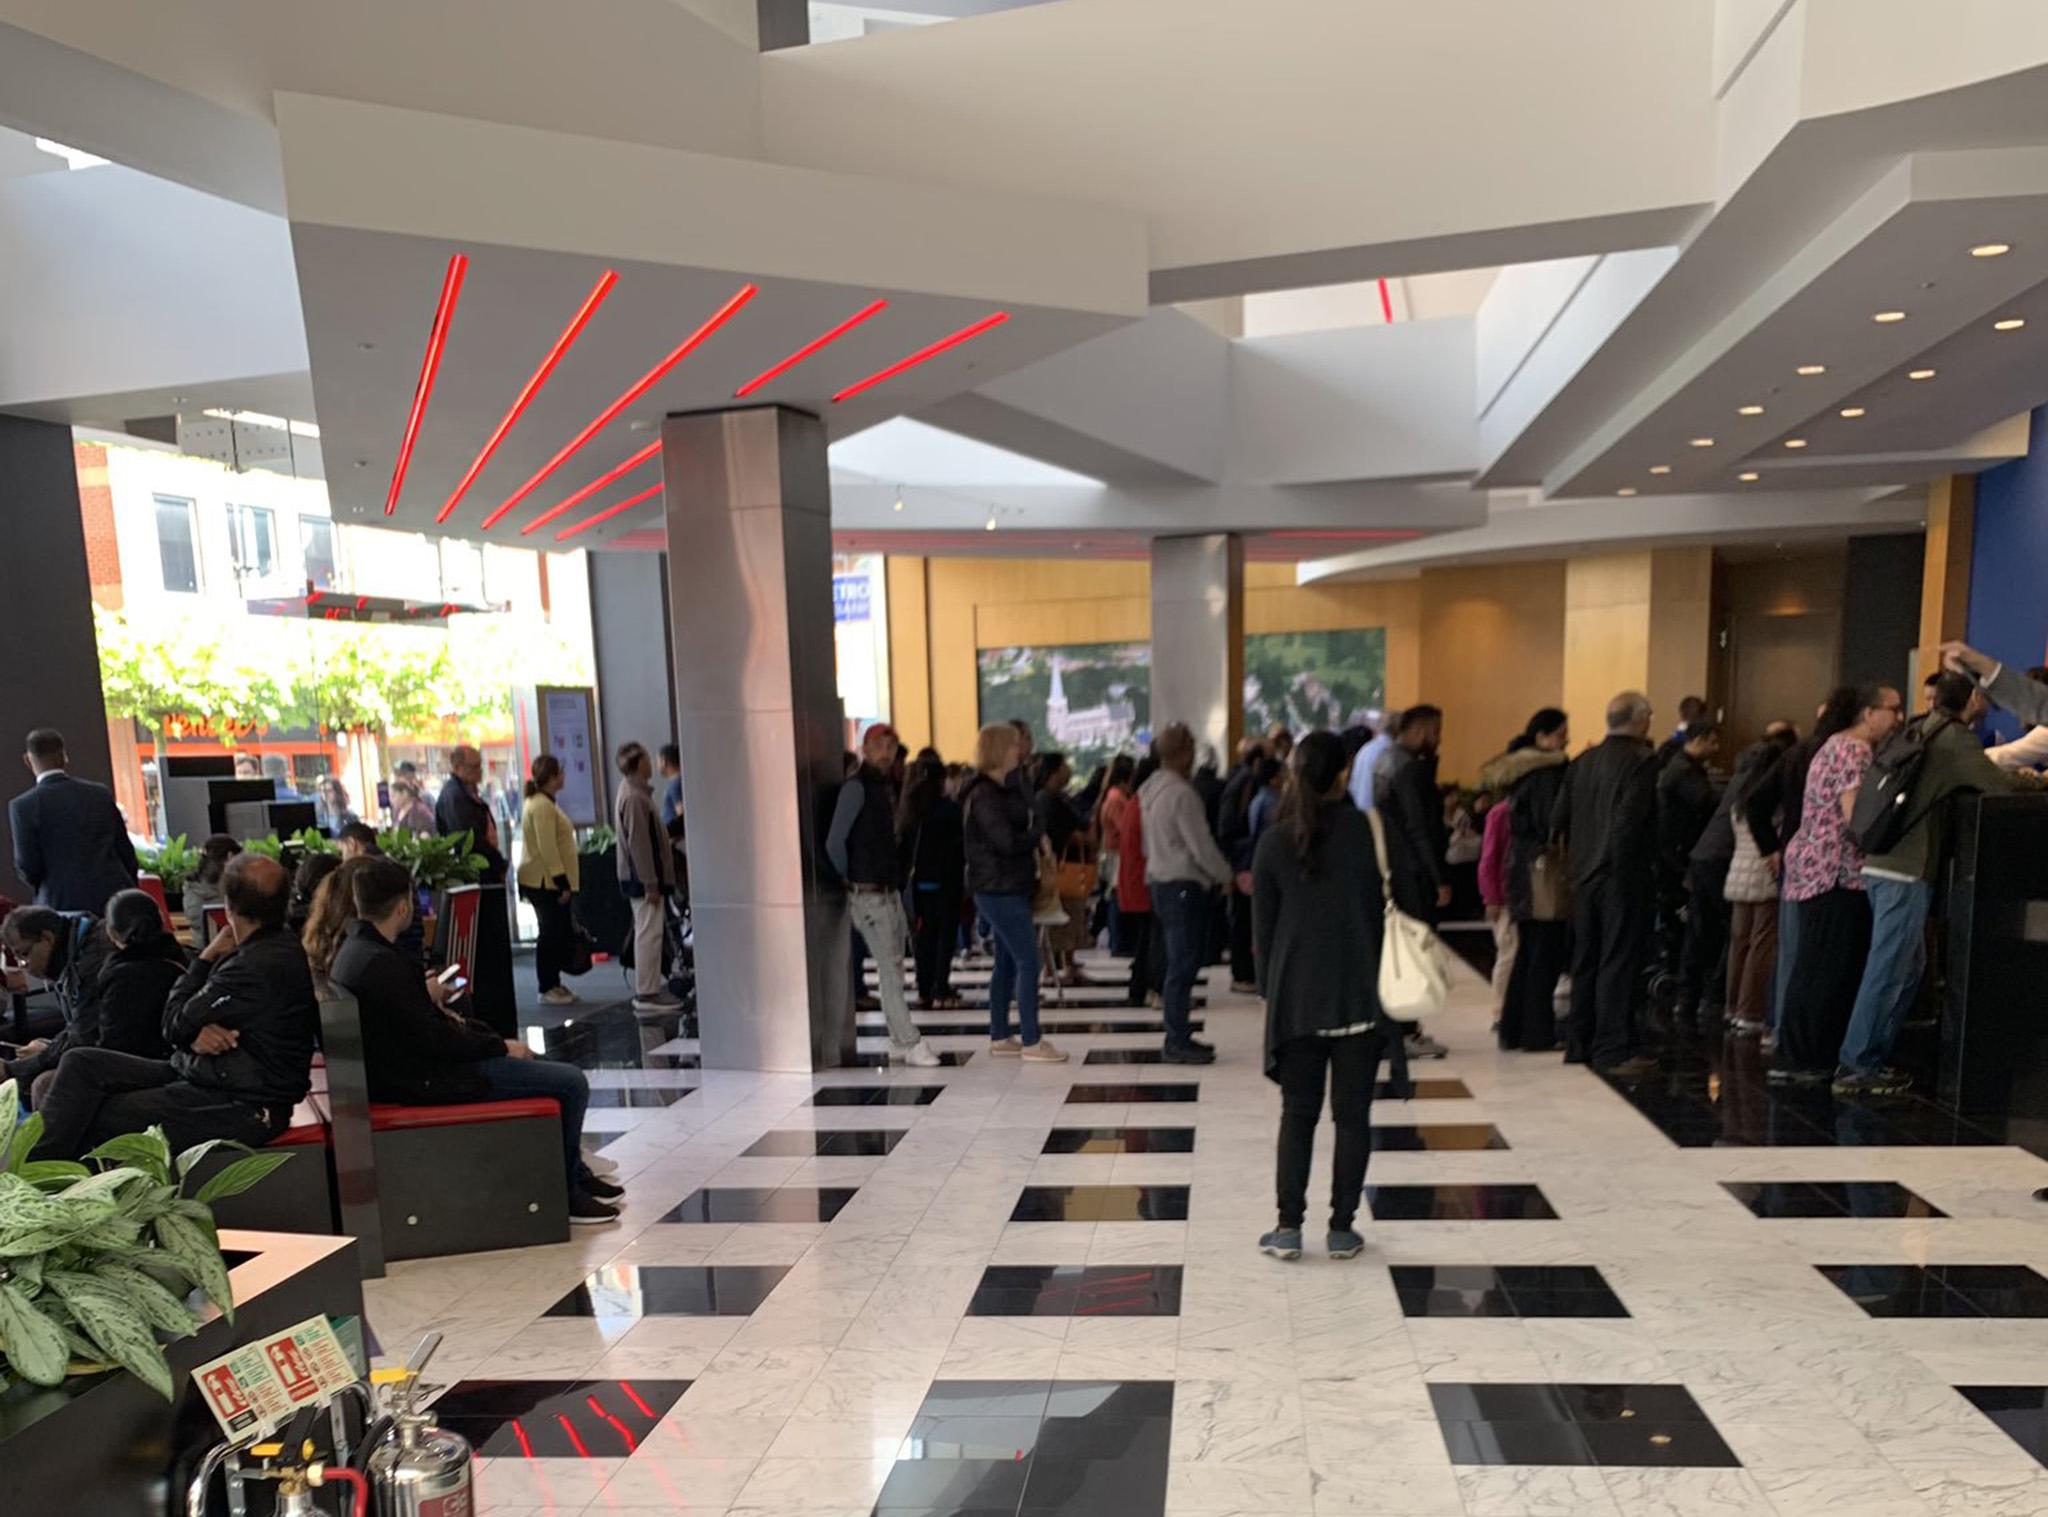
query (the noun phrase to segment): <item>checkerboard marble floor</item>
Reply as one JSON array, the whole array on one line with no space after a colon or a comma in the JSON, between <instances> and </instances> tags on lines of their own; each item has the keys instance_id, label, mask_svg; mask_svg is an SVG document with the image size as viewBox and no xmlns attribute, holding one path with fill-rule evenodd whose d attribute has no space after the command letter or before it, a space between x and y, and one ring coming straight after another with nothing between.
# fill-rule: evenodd
<instances>
[{"instance_id":1,"label":"checkerboard marble floor","mask_svg":"<svg viewBox=\"0 0 2048 1517\"><path fill-rule=\"evenodd\" d=\"M1393 1141L1371 1161L1382 1195L1359 1259L1275 1261L1253 1246L1270 1224L1276 1090L1260 1074L1261 1009L1211 972L1203 1019L1222 1056L1213 1067L1083 1063L1088 1050L1156 1047L1156 1034L1054 1033L1077 1057L1059 1068L989 1059L982 1037L945 1034L935 1044L973 1056L956 1067L786 1076L660 1068L592 1070L605 1091L691 1091L687 1099L621 1095L597 1135L630 1187L623 1223L548 1248L401 1264L366 1288L373 1329L394 1356L429 1327L448 1335L436 1365L478 1446L486 1517L657 1511L772 1517L1305 1514L1309 1517L2035 1517L2048 1510L2048 1317L2041 1314L2048 1259L2048 1162L2014 1146L1834 1144L1812 1123L1786 1129L1816 1141L1705 1146L1700 1135L1732 1073L1684 1086L1684 1131L1667 1137L1653 1103L1548 1057L1498 1054L1489 1037L1485 987L1462 966L1452 1008L1430 1026L1452 1053L1418 1068L1418 1100L1374 1104ZM1328 1126L1322 1128L1312 1198L1327 1184Z\"/></svg>"}]
</instances>

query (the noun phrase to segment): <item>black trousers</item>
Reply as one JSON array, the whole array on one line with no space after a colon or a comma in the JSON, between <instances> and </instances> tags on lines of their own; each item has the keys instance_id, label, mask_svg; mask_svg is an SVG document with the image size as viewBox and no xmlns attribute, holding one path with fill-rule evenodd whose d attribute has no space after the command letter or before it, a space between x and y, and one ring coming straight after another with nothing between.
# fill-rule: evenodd
<instances>
[{"instance_id":1,"label":"black trousers","mask_svg":"<svg viewBox=\"0 0 2048 1517\"><path fill-rule=\"evenodd\" d=\"M961 916L961 892L942 889L913 888L913 948L919 999L926 1004L952 994L950 977L954 946L957 940Z\"/></svg>"},{"instance_id":2,"label":"black trousers","mask_svg":"<svg viewBox=\"0 0 2048 1517\"><path fill-rule=\"evenodd\" d=\"M1385 1042L1378 1030L1341 1037L1304 1036L1284 1042L1278 1050L1278 1078L1282 1091L1282 1114L1278 1139L1276 1184L1279 1226L1299 1229L1305 1220L1315 1131L1323 1106L1326 1083L1335 1136L1330 1229L1349 1229L1357 1213L1366 1176L1371 1144L1369 1116Z\"/></svg>"},{"instance_id":3,"label":"black trousers","mask_svg":"<svg viewBox=\"0 0 2048 1517\"><path fill-rule=\"evenodd\" d=\"M1832 1071L1837 1065L1860 983L1871 939L1871 914L1865 892L1838 887L1810 900L1790 903L1796 918L1795 952L1780 1018L1777 1060L1780 1067L1800 1071Z\"/></svg>"},{"instance_id":4,"label":"black trousers","mask_svg":"<svg viewBox=\"0 0 2048 1517\"><path fill-rule=\"evenodd\" d=\"M563 902L559 889L544 887L521 887L521 893L536 912L538 934L535 947L534 960L539 989L543 992L559 987L564 969L573 951L575 932L571 904Z\"/></svg>"},{"instance_id":5,"label":"black trousers","mask_svg":"<svg viewBox=\"0 0 2048 1517\"><path fill-rule=\"evenodd\" d=\"M1691 860L1687 872L1686 932L1680 968L1680 1008L1721 1008L1725 1003L1726 960L1728 941L1729 907L1723 896L1729 865L1727 860Z\"/></svg>"},{"instance_id":6,"label":"black trousers","mask_svg":"<svg viewBox=\"0 0 2048 1517\"><path fill-rule=\"evenodd\" d=\"M1232 981L1236 983L1253 983L1256 979L1253 938L1252 901L1248 895L1233 893L1228 897L1229 927L1229 961Z\"/></svg>"},{"instance_id":7,"label":"black trousers","mask_svg":"<svg viewBox=\"0 0 2048 1517\"><path fill-rule=\"evenodd\" d=\"M1570 964L1570 927L1566 922L1517 919L1518 947L1503 1006L1498 1042L1503 1050L1552 1051L1557 1047L1555 997L1557 982Z\"/></svg>"},{"instance_id":8,"label":"black trousers","mask_svg":"<svg viewBox=\"0 0 2048 1517\"><path fill-rule=\"evenodd\" d=\"M1163 935L1152 912L1124 911L1122 916L1132 960L1125 1004L1135 1007L1144 1005L1147 992L1163 992L1165 960Z\"/></svg>"},{"instance_id":9,"label":"black trousers","mask_svg":"<svg viewBox=\"0 0 2048 1517\"><path fill-rule=\"evenodd\" d=\"M110 1138L161 1124L173 1153L214 1138L232 1139L258 1147L289 1126L290 1108L266 1108L184 1080L171 1063L97 1048L68 1050L38 1110L46 1126L32 1157L39 1159L75 1159Z\"/></svg>"},{"instance_id":10,"label":"black trousers","mask_svg":"<svg viewBox=\"0 0 2048 1517\"><path fill-rule=\"evenodd\" d=\"M1651 935L1653 912L1645 882L1626 881L1610 875L1575 888L1573 974L1567 1057L1602 1069L1628 1059L1634 1046L1639 982Z\"/></svg>"}]
</instances>

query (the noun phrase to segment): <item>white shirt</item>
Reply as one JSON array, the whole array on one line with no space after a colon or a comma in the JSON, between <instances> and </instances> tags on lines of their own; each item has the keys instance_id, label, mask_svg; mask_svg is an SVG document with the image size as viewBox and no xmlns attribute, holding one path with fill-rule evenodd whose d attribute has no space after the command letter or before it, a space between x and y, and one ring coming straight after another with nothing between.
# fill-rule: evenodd
<instances>
[{"instance_id":1,"label":"white shirt","mask_svg":"<svg viewBox=\"0 0 2048 1517\"><path fill-rule=\"evenodd\" d=\"M1395 744L1392 732L1381 732L1365 744L1354 758L1348 787L1349 794L1355 806L1362 812L1376 811L1374 787L1375 772L1388 751Z\"/></svg>"}]
</instances>

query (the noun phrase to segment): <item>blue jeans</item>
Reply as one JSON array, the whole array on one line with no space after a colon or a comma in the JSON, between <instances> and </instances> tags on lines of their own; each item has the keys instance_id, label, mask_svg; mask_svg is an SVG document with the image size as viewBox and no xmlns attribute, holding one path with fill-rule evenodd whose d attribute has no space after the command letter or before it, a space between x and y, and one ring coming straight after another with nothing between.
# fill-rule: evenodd
<instances>
[{"instance_id":1,"label":"blue jeans","mask_svg":"<svg viewBox=\"0 0 2048 1517\"><path fill-rule=\"evenodd\" d=\"M1021 1042L1028 1047L1039 1042L1038 1001L1040 959L1030 897L1019 894L976 893L975 902L978 915L989 928L994 939L994 963L989 987L990 1041L999 1043L1010 1036L1010 1004L1014 988Z\"/></svg>"},{"instance_id":2,"label":"blue jeans","mask_svg":"<svg viewBox=\"0 0 2048 1517\"><path fill-rule=\"evenodd\" d=\"M1851 1018L1841 1049L1840 1064L1846 1070L1874 1072L1885 1065L1916 992L1924 965L1924 932L1932 895L1931 883L1863 876L1872 915L1872 940Z\"/></svg>"},{"instance_id":3,"label":"blue jeans","mask_svg":"<svg viewBox=\"0 0 2048 1517\"><path fill-rule=\"evenodd\" d=\"M1767 1018L1770 1032L1774 1037L1779 1034L1783 1006L1787 997L1798 948L1798 916L1791 901L1781 896L1777 904L1778 918L1778 952Z\"/></svg>"},{"instance_id":4,"label":"blue jeans","mask_svg":"<svg viewBox=\"0 0 2048 1517\"><path fill-rule=\"evenodd\" d=\"M1155 923L1164 934L1165 969L1162 989L1166 1047L1186 1047L1191 1040L1190 1019L1192 993L1207 935L1209 891L1203 883L1192 881L1155 882L1151 888Z\"/></svg>"},{"instance_id":5,"label":"blue jeans","mask_svg":"<svg viewBox=\"0 0 2048 1517\"><path fill-rule=\"evenodd\" d=\"M567 1182L571 1190L579 1189L590 1176L581 1156L582 1130L589 1098L589 1087L585 1072L576 1066L544 1058L520 1059L506 1055L481 1062L478 1067L492 1099L553 1098L559 1104Z\"/></svg>"}]
</instances>

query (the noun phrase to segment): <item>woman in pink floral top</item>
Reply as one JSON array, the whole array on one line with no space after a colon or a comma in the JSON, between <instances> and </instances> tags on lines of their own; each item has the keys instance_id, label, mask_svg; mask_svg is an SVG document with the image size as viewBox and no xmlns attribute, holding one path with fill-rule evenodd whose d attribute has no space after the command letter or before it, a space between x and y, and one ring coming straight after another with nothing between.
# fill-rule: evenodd
<instances>
[{"instance_id":1,"label":"woman in pink floral top","mask_svg":"<svg viewBox=\"0 0 2048 1517\"><path fill-rule=\"evenodd\" d=\"M1807 774L1801 827L1786 848L1782 894L1797 919L1795 957L1781 1013L1778 1051L1769 1079L1781 1083L1818 1083L1832 1077L1869 948L1870 915L1861 875L1863 853L1847 830L1847 821L1875 748L1894 730L1903 716L1902 696L1892 687L1872 687L1861 692L1859 720L1823 744Z\"/></svg>"}]
</instances>

